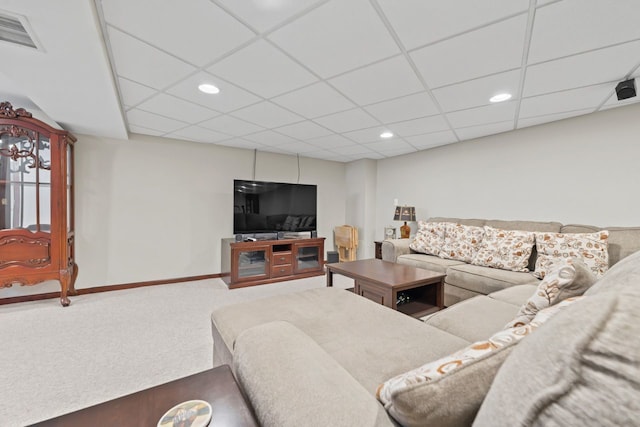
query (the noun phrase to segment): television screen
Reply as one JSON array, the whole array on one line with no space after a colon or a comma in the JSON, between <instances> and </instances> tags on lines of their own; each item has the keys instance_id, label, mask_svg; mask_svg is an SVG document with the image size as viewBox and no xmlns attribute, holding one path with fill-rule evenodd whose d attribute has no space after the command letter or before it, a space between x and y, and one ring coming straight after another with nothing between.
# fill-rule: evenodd
<instances>
[{"instance_id":1,"label":"television screen","mask_svg":"<svg viewBox=\"0 0 640 427\"><path fill-rule=\"evenodd\" d=\"M234 180L234 234L288 231L294 232L307 231L316 231L316 219L317 185L283 183L243 180Z\"/></svg>"}]
</instances>

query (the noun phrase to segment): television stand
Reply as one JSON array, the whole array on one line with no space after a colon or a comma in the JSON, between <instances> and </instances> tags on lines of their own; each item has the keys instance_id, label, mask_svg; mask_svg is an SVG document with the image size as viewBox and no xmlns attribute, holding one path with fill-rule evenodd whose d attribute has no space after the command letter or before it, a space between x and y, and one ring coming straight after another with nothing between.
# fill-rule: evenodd
<instances>
[{"instance_id":1,"label":"television stand","mask_svg":"<svg viewBox=\"0 0 640 427\"><path fill-rule=\"evenodd\" d=\"M324 275L324 238L309 238L303 239L265 240L236 242L235 239L222 239L222 266L223 279L231 289L235 288L259 285L301 278Z\"/></svg>"}]
</instances>

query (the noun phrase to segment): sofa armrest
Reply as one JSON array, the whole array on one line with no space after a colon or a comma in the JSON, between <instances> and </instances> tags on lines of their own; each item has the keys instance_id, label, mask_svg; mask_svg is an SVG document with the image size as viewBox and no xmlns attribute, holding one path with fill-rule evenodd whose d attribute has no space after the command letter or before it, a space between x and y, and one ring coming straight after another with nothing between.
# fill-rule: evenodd
<instances>
[{"instance_id":1,"label":"sofa armrest","mask_svg":"<svg viewBox=\"0 0 640 427\"><path fill-rule=\"evenodd\" d=\"M411 239L390 239L382 241L382 260L392 262L396 262L398 256L411 253L409 246Z\"/></svg>"},{"instance_id":2,"label":"sofa armrest","mask_svg":"<svg viewBox=\"0 0 640 427\"><path fill-rule=\"evenodd\" d=\"M289 322L275 321L244 330L235 341L233 365L237 380L251 402L260 424L265 427L310 426L389 426L393 424L383 407L376 399L373 393L369 392L313 340Z\"/></svg>"}]
</instances>

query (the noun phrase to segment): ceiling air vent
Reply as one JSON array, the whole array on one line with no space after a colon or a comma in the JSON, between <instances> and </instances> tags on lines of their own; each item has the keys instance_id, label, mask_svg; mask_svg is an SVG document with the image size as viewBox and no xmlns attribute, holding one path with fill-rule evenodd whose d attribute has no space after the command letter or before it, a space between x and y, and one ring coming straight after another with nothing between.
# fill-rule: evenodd
<instances>
[{"instance_id":1,"label":"ceiling air vent","mask_svg":"<svg viewBox=\"0 0 640 427\"><path fill-rule=\"evenodd\" d=\"M16 17L5 15L7 14L0 14L0 40L7 42L37 49L37 47L27 30L26 30L22 20Z\"/></svg>"}]
</instances>

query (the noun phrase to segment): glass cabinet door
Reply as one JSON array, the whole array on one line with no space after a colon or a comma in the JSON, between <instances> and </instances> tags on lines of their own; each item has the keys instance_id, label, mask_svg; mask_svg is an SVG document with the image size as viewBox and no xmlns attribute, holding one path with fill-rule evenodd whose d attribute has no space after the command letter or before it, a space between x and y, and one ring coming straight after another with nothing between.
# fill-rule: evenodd
<instances>
[{"instance_id":1,"label":"glass cabinet door","mask_svg":"<svg viewBox=\"0 0 640 427\"><path fill-rule=\"evenodd\" d=\"M318 244L315 243L311 244L295 244L295 272L297 273L307 271L312 271L320 269L322 265L321 262L321 250Z\"/></svg>"},{"instance_id":2,"label":"glass cabinet door","mask_svg":"<svg viewBox=\"0 0 640 427\"><path fill-rule=\"evenodd\" d=\"M268 256L270 247L266 246L254 247L247 249L234 248L235 253L233 256L237 261L237 276L236 280L240 281L245 280L253 280L261 278L265 278L269 276Z\"/></svg>"}]
</instances>

